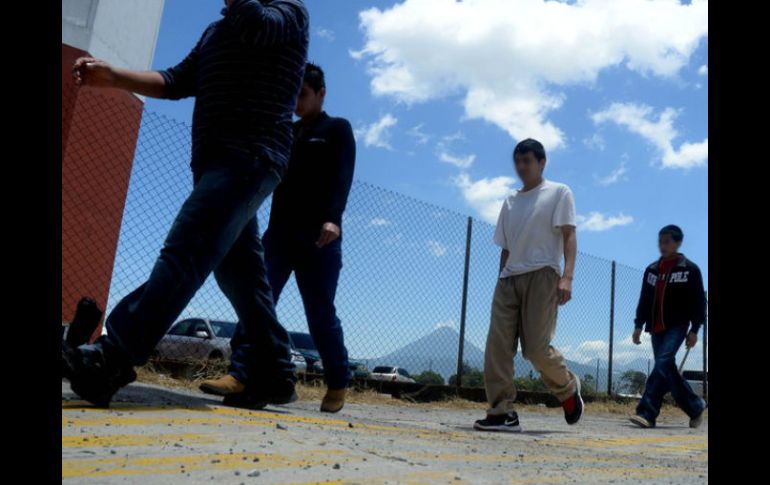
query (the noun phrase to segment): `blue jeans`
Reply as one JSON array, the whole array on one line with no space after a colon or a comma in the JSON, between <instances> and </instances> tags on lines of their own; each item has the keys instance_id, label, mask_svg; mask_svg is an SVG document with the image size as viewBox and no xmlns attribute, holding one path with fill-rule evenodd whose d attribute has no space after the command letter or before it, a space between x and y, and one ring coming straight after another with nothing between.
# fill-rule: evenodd
<instances>
[{"instance_id":1,"label":"blue jeans","mask_svg":"<svg viewBox=\"0 0 770 485\"><path fill-rule=\"evenodd\" d=\"M352 374L344 341L343 331L340 320L337 316L334 301L339 277L342 266L341 237L321 249L314 245L320 233L320 228L307 231L279 229L269 226L264 235L265 255L269 280L276 303L292 272L294 272L297 284L304 306L310 334L317 348L323 364L325 381L330 389L342 389L348 386Z\"/></svg>"},{"instance_id":2,"label":"blue jeans","mask_svg":"<svg viewBox=\"0 0 770 485\"><path fill-rule=\"evenodd\" d=\"M147 281L120 301L106 319L107 335L100 339L103 347L110 347L133 365L144 365L157 344L213 271L220 287L232 304L241 322L240 333L233 338L240 352L238 359L250 363L263 381L265 374L277 379L294 378L294 366L291 360L288 332L278 323L263 257L264 252L258 233L256 214L258 208L280 182L280 175L263 162L258 168L213 168L194 173L194 189L179 211ZM245 383L258 376L239 373L237 378Z\"/></svg>"},{"instance_id":3,"label":"blue jeans","mask_svg":"<svg viewBox=\"0 0 770 485\"><path fill-rule=\"evenodd\" d=\"M687 325L668 329L661 333L653 333L651 337L655 361L654 367L646 383L644 394L636 409L636 414L654 423L660 411L664 395L670 391L677 405L692 419L698 416L704 411L704 402L691 388L678 371L675 360L675 356L685 339L688 329Z\"/></svg>"}]
</instances>

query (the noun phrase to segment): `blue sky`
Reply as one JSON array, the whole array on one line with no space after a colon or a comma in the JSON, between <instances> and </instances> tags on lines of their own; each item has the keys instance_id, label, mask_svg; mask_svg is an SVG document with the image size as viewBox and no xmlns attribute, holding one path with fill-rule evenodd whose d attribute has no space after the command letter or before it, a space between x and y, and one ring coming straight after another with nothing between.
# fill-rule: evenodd
<instances>
[{"instance_id":1,"label":"blue sky","mask_svg":"<svg viewBox=\"0 0 770 485\"><path fill-rule=\"evenodd\" d=\"M434 256L433 265L420 270L421 258L408 259L417 272L441 274L441 264L461 264L464 224L460 213L493 223L503 197L517 187L510 154L517 141L529 136L543 140L548 154L547 178L569 184L574 192L580 221L579 250L635 268L642 268L656 257L657 229L672 222L682 226L686 235L683 251L701 267L708 282L707 164L708 86L707 3L680 4L669 0L610 2L543 2L535 0L428 0L384 1L308 0L312 26L310 59L325 68L328 88L326 111L350 120L356 131L358 149L356 179L444 208L457 220L450 226L436 225L435 235L409 246L407 238L398 239L398 211L388 212L383 191L371 208L364 189L353 198L345 219L349 241L354 262L343 275L338 302L350 335L358 330L354 318L367 313L367 329L380 326L376 338L386 341L391 322L412 320L392 345L415 339L441 324L457 326L459 307L456 296L459 281L432 290L417 278L399 283L399 271L373 287L356 263L374 230L386 231L378 241L388 248L409 247ZM582 298L564 309L562 320L591 318L593 331L565 330L558 339L574 359L588 358L591 351L602 352L602 339L606 339L603 300L608 289L598 275L607 272L603 262L586 257L577 263ZM167 0L152 68L166 68L182 60L209 22L218 19L221 2L214 0ZM482 228L475 239L479 291L470 296L476 329L468 333L483 348L492 288L497 252L491 242L491 228ZM112 297L120 297L145 278L156 250L137 256L130 238L122 237L115 272L122 284L111 288ZM147 100L147 110L189 123L194 102ZM402 302L396 315L378 316L381 302L361 301L359 297L382 289L383 299L403 297L403 288L412 287L416 303ZM627 301L620 311L628 321L642 275L628 269ZM212 281L190 306L196 308L213 298L223 305ZM159 222L157 234L142 233L142 244L160 245L166 226ZM122 236L132 230L130 212L138 181L133 178ZM380 267L405 261L402 252L385 250ZM187 160L174 162L175 183L185 184ZM182 200L171 199L160 211L168 222ZM281 311L290 319L302 319L297 301ZM422 289L436 295L435 306L418 303Z\"/></svg>"},{"instance_id":2,"label":"blue sky","mask_svg":"<svg viewBox=\"0 0 770 485\"><path fill-rule=\"evenodd\" d=\"M552 151L545 141L549 159L546 177L569 184L574 190L579 214L586 218L579 239L580 250L642 268L656 257L656 232L669 222L681 225L686 235L683 251L700 265L708 282L707 149L698 162L672 168L660 167L667 139L675 151L684 143L700 144L707 139L708 113L707 30L693 5L676 6L676 2L629 2L623 11L627 21L636 16L663 16L640 25L642 39L628 40L618 33L596 41L581 41L582 30L571 27L571 15L598 16L604 7L561 5L578 12L554 15L554 25L549 29L549 14L537 6L543 2L485 1L468 2L474 10L485 12L485 4L505 4L500 16L518 17L527 8L546 32L574 29L575 49L591 50L594 42L620 44L617 62L595 63L595 79L580 79L567 67L564 73L543 73L559 82L538 81L550 95L562 100L545 118L563 133L561 147ZM326 0L308 0L312 26L310 59L326 68L328 82L327 112L348 118L358 131L357 179L379 185L452 210L493 221L503 194L518 184L497 177L514 177L510 154L518 139L530 136L548 141L536 129L514 138L501 124L469 116L464 106L468 89L491 82L461 79L469 50L456 42L448 44L427 28L400 44L396 39L404 34L391 24L423 15L416 23L436 21L450 30L466 12L454 10L454 1L419 2ZM402 59L407 68L414 68L412 59L439 51L455 65L444 69L440 79L460 78L459 86L426 101L414 101L409 87L374 93L372 64L381 61L372 55L357 56L369 42L390 48L386 55ZM220 2L213 0L166 0L153 66L162 69L182 60L208 23L219 18ZM549 58L554 49L547 39L500 54L499 59L517 77L517 56ZM179 102L148 100L146 108L189 123L193 105L192 99ZM485 44L483 26L464 35L480 37L478 48L497 49L497 40ZM676 51L670 58L649 59L644 47ZM465 168L441 161L442 153L462 162L473 156L473 163ZM362 25L361 12L377 8L368 27ZM521 61L538 71L547 62ZM538 97L537 89L524 88L523 97ZM419 5L411 11L388 10L395 6L406 7ZM411 41L417 54L405 53ZM674 120L660 119L667 109ZM674 33L686 38L669 42ZM604 121L594 122L593 115L603 115ZM653 132L645 137L637 132L645 130ZM435 4L428 10L418 4ZM521 25L511 19L511 29ZM387 84L387 74L378 79ZM507 101L503 95L497 106Z\"/></svg>"}]
</instances>

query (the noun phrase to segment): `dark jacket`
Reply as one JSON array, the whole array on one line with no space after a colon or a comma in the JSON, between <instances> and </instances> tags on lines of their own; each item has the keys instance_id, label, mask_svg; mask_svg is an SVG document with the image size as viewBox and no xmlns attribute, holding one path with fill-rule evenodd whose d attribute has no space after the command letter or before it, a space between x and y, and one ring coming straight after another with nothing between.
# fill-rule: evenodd
<instances>
[{"instance_id":1,"label":"dark jacket","mask_svg":"<svg viewBox=\"0 0 770 485\"><path fill-rule=\"evenodd\" d=\"M679 260L670 273L664 289L662 319L664 327L669 328L680 326L692 325L691 331L697 333L706 318L706 299L701 272L698 266L683 255L679 255ZM658 304L656 286L659 274L660 261L658 260L645 269L640 297L636 312L635 327L640 328L644 327L648 333L653 329L656 310Z\"/></svg>"},{"instance_id":2,"label":"dark jacket","mask_svg":"<svg viewBox=\"0 0 770 485\"><path fill-rule=\"evenodd\" d=\"M165 97L171 99L196 97L192 126L192 170L222 165L248 167L267 161L282 175L287 167L292 141L292 116L302 84L307 55L309 32L308 13L301 0L235 0L229 8L223 9L224 18L211 24L187 57L176 66L160 71L165 81Z\"/></svg>"},{"instance_id":3,"label":"dark jacket","mask_svg":"<svg viewBox=\"0 0 770 485\"><path fill-rule=\"evenodd\" d=\"M271 231L306 233L312 238L317 238L324 223L331 222L341 227L342 223L342 216L346 206L354 175L356 148L352 127L345 118L331 117L323 111L300 136L295 136L288 169L285 176L274 192L269 224ZM299 130L302 122L298 120L295 124L295 135Z\"/></svg>"}]
</instances>

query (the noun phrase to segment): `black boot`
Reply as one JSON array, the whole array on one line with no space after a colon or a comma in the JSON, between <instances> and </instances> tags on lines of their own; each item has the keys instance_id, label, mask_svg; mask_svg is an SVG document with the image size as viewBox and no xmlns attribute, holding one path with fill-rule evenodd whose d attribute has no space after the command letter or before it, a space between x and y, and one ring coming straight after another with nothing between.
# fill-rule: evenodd
<instances>
[{"instance_id":1,"label":"black boot","mask_svg":"<svg viewBox=\"0 0 770 485\"><path fill-rule=\"evenodd\" d=\"M78 302L74 318L69 325L66 338L66 342L72 347L77 347L84 344L87 344L90 338L96 330L103 314L101 310L93 299L85 297Z\"/></svg>"}]
</instances>

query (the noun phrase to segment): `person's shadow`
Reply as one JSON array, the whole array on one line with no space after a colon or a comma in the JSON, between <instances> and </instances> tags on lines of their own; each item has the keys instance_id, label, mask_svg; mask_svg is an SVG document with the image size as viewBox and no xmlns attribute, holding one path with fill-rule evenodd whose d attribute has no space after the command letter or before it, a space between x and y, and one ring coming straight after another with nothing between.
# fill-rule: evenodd
<instances>
[{"instance_id":1,"label":"person's shadow","mask_svg":"<svg viewBox=\"0 0 770 485\"><path fill-rule=\"evenodd\" d=\"M223 406L222 397L209 395L192 391L177 391L173 389L154 386L141 383L133 383L117 391L110 404L109 409L118 410L125 410L146 407L166 407L170 408L207 410L212 406ZM64 403L78 403L78 407L96 407L82 399L69 389L62 390L62 402L63 408L72 407ZM279 414L292 414L288 410L269 405L263 409L259 410ZM232 409L257 410L248 408L238 408L232 407Z\"/></svg>"},{"instance_id":2,"label":"person's shadow","mask_svg":"<svg viewBox=\"0 0 770 485\"><path fill-rule=\"evenodd\" d=\"M571 434L571 432L555 430L540 430L524 429L520 432L508 433L510 432L488 431L482 431L474 429L473 426L467 425L459 425L452 428L462 431L467 431L480 434L493 435L503 435L507 434L520 435L545 436L553 434Z\"/></svg>"}]
</instances>

